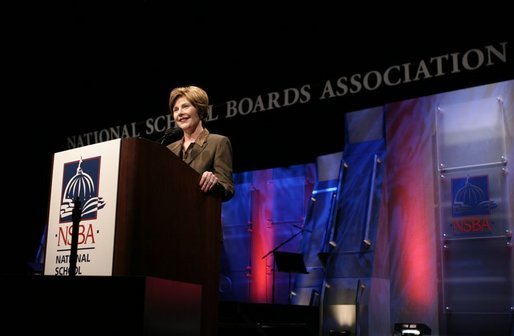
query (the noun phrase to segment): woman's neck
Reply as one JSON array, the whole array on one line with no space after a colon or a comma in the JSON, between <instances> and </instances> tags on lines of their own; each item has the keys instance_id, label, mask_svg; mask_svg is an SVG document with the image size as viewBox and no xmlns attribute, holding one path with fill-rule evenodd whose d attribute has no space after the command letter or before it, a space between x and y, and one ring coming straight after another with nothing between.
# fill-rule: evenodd
<instances>
[{"instance_id":1,"label":"woman's neck","mask_svg":"<svg viewBox=\"0 0 514 336\"><path fill-rule=\"evenodd\" d=\"M201 133L202 133L204 129L202 125L201 124L197 124L199 125L191 132L185 131L184 134L185 140L189 142L194 141L196 141Z\"/></svg>"}]
</instances>

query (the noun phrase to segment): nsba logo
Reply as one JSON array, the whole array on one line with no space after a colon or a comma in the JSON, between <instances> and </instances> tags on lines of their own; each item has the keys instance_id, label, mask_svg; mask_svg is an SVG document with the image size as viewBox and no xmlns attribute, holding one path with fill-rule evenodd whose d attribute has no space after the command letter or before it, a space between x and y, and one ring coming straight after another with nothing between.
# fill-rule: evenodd
<instances>
[{"instance_id":1,"label":"nsba logo","mask_svg":"<svg viewBox=\"0 0 514 336\"><path fill-rule=\"evenodd\" d=\"M493 230L489 218L492 210L497 207L497 204L489 199L489 184L487 175L469 177L452 179L451 183L452 193L452 225L454 234L468 234L491 233Z\"/></svg>"},{"instance_id":2,"label":"nsba logo","mask_svg":"<svg viewBox=\"0 0 514 336\"><path fill-rule=\"evenodd\" d=\"M71 222L73 209L77 200L80 202L80 214L82 220L89 220L96 219L98 210L102 209L105 205L103 198L99 196L99 177L101 157L95 157L84 160L81 158L77 161L66 163L64 165L62 188L62 192L59 223L64 223Z\"/></svg>"}]
</instances>

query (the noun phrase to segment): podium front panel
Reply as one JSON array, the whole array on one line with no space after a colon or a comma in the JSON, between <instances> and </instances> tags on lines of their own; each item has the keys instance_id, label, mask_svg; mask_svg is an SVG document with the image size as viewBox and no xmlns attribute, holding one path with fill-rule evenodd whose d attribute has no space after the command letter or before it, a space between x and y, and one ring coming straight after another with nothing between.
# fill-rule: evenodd
<instances>
[{"instance_id":1,"label":"podium front panel","mask_svg":"<svg viewBox=\"0 0 514 336\"><path fill-rule=\"evenodd\" d=\"M44 275L69 275L69 259L71 247L72 227L72 213L75 198L81 201L81 217L79 225L76 275L94 275L101 276L112 275L118 181L120 150L121 139L114 140L55 153L54 156L45 257Z\"/></svg>"}]
</instances>

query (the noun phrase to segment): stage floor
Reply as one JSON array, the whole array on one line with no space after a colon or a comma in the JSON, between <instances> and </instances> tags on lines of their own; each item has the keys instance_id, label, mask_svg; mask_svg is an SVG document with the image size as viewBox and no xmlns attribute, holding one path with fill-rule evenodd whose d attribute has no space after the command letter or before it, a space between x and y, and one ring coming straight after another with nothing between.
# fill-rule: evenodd
<instances>
[{"instance_id":1,"label":"stage floor","mask_svg":"<svg viewBox=\"0 0 514 336\"><path fill-rule=\"evenodd\" d=\"M319 332L319 307L313 306L307 306L276 304L268 304L233 302L220 301L219 306L219 336L243 335L247 336L258 335L284 335L307 336L316 336Z\"/></svg>"}]
</instances>

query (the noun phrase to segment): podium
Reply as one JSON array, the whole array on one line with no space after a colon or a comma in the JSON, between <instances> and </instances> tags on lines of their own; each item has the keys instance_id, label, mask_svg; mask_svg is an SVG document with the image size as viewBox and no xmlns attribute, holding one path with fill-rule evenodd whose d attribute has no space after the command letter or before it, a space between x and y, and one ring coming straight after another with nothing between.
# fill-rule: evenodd
<instances>
[{"instance_id":1,"label":"podium","mask_svg":"<svg viewBox=\"0 0 514 336\"><path fill-rule=\"evenodd\" d=\"M135 138L113 140L54 154L44 272L44 276L68 276L71 227L71 198L78 197L83 205L79 231L76 278L85 276L102 277L149 277L196 285L201 288L201 335L216 335L218 318L218 284L221 219L221 200L202 192L198 186L199 174L162 145L145 139Z\"/></svg>"}]
</instances>

